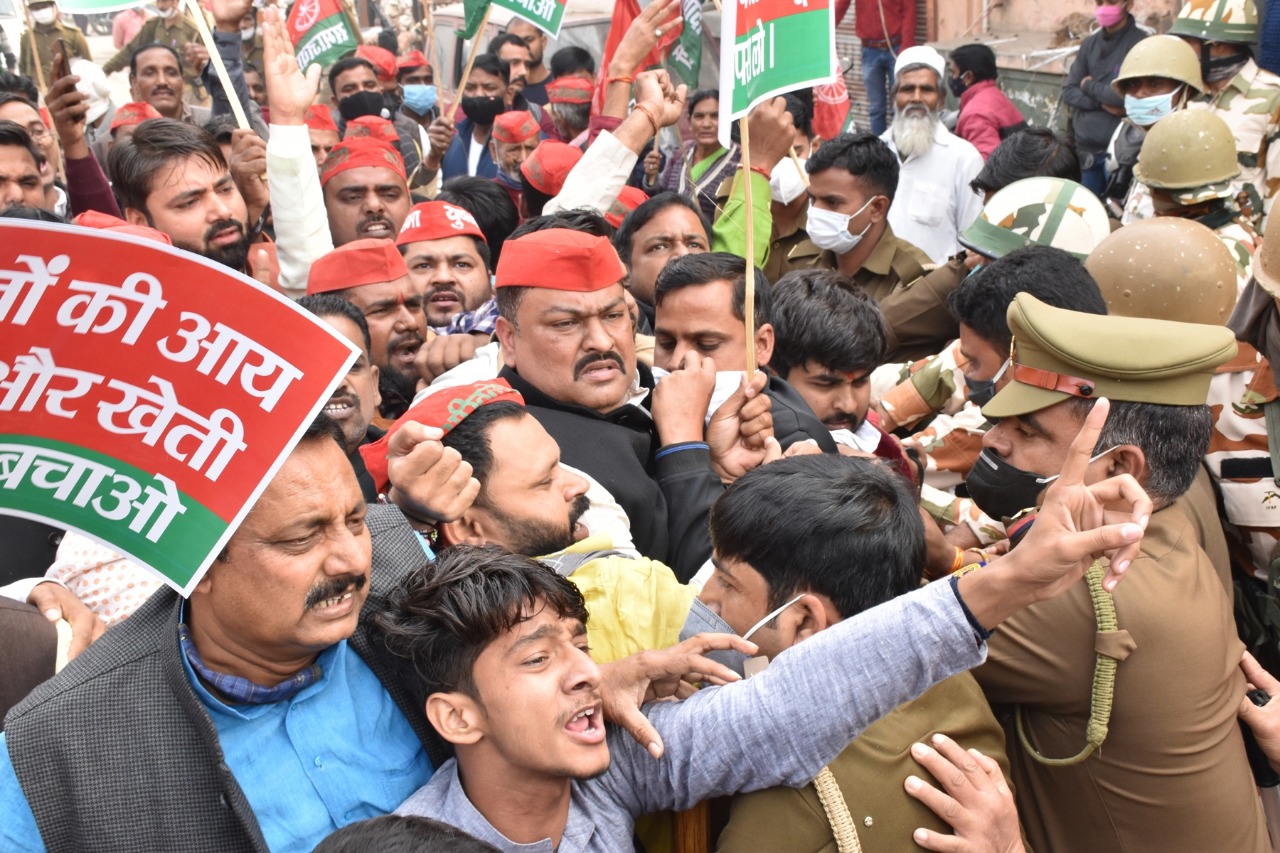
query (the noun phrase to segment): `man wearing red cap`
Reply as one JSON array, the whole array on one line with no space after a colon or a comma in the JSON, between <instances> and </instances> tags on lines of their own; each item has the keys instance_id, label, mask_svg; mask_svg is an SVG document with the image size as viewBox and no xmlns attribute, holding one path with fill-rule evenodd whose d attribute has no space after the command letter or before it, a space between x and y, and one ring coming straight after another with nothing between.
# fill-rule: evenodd
<instances>
[{"instance_id":1,"label":"man wearing red cap","mask_svg":"<svg viewBox=\"0 0 1280 853\"><path fill-rule=\"evenodd\" d=\"M398 136L394 127L390 121L384 118L376 116L360 116L346 123L343 139L366 136L376 138L394 147L398 144Z\"/></svg>"},{"instance_id":2,"label":"man wearing red cap","mask_svg":"<svg viewBox=\"0 0 1280 853\"><path fill-rule=\"evenodd\" d=\"M606 237L558 227L556 217L547 217L542 228L506 242L495 280L499 317L496 330L505 366L499 376L523 395L531 412L559 443L565 462L589 474L613 494L628 516L639 553L669 565L686 582L711 555L705 514L722 489L713 467L729 480L762 461L768 425L768 398L760 393L765 377L760 373L731 397L703 427L714 383L715 363L693 360L651 395L652 373L636 360L634 328L622 283L627 272Z\"/></svg>"},{"instance_id":3,"label":"man wearing red cap","mask_svg":"<svg viewBox=\"0 0 1280 853\"><path fill-rule=\"evenodd\" d=\"M305 120L312 153L314 157L318 174L333 147L337 145L340 140L338 129L328 108L320 105L313 105L307 109Z\"/></svg>"},{"instance_id":4,"label":"man wearing red cap","mask_svg":"<svg viewBox=\"0 0 1280 853\"><path fill-rule=\"evenodd\" d=\"M489 252L484 236L472 214L460 207L442 200L417 204L410 212L396 241L414 285L424 293L424 306L427 325L441 334L476 333L488 341L496 322L496 306L492 298L489 274Z\"/></svg>"},{"instance_id":5,"label":"man wearing red cap","mask_svg":"<svg viewBox=\"0 0 1280 853\"><path fill-rule=\"evenodd\" d=\"M371 137L358 137L344 140L333 148L321 168L320 179L333 245L338 246L360 238L393 239L399 231L411 206L404 164L397 151L384 141Z\"/></svg>"},{"instance_id":6,"label":"man wearing red cap","mask_svg":"<svg viewBox=\"0 0 1280 853\"><path fill-rule=\"evenodd\" d=\"M557 132L563 141L577 146L585 142L590 117L593 86L591 82L575 76L557 78L547 86L549 104L548 109Z\"/></svg>"},{"instance_id":7,"label":"man wearing red cap","mask_svg":"<svg viewBox=\"0 0 1280 853\"><path fill-rule=\"evenodd\" d=\"M312 265L307 287L307 295L331 293L350 302L363 313L369 327L371 360L380 370L379 386L382 396L381 413L384 418L398 417L407 407L415 394L418 377L413 359L422 343L423 288L412 283L401 254L390 240L361 239L346 244L325 255Z\"/></svg>"},{"instance_id":8,"label":"man wearing red cap","mask_svg":"<svg viewBox=\"0 0 1280 853\"><path fill-rule=\"evenodd\" d=\"M521 191L520 167L539 144L540 132L539 124L530 112L523 110L505 112L495 119L490 144L491 154L497 167L497 173L493 179L505 188L519 210Z\"/></svg>"},{"instance_id":9,"label":"man wearing red cap","mask_svg":"<svg viewBox=\"0 0 1280 853\"><path fill-rule=\"evenodd\" d=\"M523 218L530 218L542 215L546 204L560 192L569 173L583 156L582 150L555 140L546 139L541 141L519 168L521 179L521 193L518 207Z\"/></svg>"},{"instance_id":10,"label":"man wearing red cap","mask_svg":"<svg viewBox=\"0 0 1280 853\"><path fill-rule=\"evenodd\" d=\"M328 77L332 95L338 112L337 122L340 135L345 134L346 123L362 116L375 116L389 119L395 126L399 141L394 145L404 161L406 174L411 174L420 166L419 143L419 130L416 124L407 117L399 114L398 84L396 80L394 56L384 49L363 45L356 54L342 58L330 68ZM377 68L371 56L378 58Z\"/></svg>"},{"instance_id":11,"label":"man wearing red cap","mask_svg":"<svg viewBox=\"0 0 1280 853\"><path fill-rule=\"evenodd\" d=\"M131 102L123 105L117 109L109 128L110 138L107 144L108 153L115 144L132 136L133 130L138 124L148 119L161 117L160 113L147 102Z\"/></svg>"}]
</instances>

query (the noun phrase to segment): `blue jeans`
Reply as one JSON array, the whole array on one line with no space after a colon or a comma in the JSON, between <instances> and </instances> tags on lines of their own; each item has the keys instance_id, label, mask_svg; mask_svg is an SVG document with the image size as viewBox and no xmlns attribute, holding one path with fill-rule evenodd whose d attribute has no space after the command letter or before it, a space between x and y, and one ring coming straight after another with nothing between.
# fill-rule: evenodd
<instances>
[{"instance_id":1,"label":"blue jeans","mask_svg":"<svg viewBox=\"0 0 1280 853\"><path fill-rule=\"evenodd\" d=\"M871 127L871 133L878 136L884 132L887 126L886 116L888 103L893 81L894 55L889 49L863 46L861 50L861 68L862 78L867 95Z\"/></svg>"},{"instance_id":2,"label":"blue jeans","mask_svg":"<svg viewBox=\"0 0 1280 853\"><path fill-rule=\"evenodd\" d=\"M1101 199L1105 190L1107 179L1105 168L1105 154L1097 154L1094 166L1081 170L1081 184L1091 191Z\"/></svg>"}]
</instances>

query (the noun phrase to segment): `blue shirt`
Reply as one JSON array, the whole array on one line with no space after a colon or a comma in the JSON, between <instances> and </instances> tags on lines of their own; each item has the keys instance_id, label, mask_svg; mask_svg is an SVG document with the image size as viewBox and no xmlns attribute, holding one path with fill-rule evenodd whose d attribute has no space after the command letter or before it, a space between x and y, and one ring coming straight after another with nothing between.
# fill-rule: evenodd
<instances>
[{"instance_id":1,"label":"blue shirt","mask_svg":"<svg viewBox=\"0 0 1280 853\"><path fill-rule=\"evenodd\" d=\"M206 690L183 657L185 675L216 726L225 760L251 806L270 850L310 852L330 832L355 821L388 813L431 778L433 767L411 725L371 670L344 640L323 652L316 662L323 668L322 678L286 701L262 705L227 706ZM34 816L17 781L4 738L0 733L0 851L44 851ZM156 815L156 819L181 819Z\"/></svg>"}]
</instances>

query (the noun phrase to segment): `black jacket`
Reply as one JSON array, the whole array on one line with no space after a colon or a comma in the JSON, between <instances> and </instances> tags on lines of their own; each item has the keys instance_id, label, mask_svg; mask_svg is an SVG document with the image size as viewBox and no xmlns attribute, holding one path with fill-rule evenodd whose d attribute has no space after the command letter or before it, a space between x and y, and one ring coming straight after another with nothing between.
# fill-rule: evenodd
<instances>
[{"instance_id":1,"label":"black jacket","mask_svg":"<svg viewBox=\"0 0 1280 853\"><path fill-rule=\"evenodd\" d=\"M1131 48L1147 36L1147 32L1136 25L1133 16L1129 15L1125 27L1113 34L1101 29L1084 40L1064 82L1062 98L1071 108L1071 127L1078 152L1096 154L1104 152L1121 118L1104 111L1102 104L1123 108L1124 100L1111 89L1111 83L1117 75L1121 64ZM1091 78L1087 83L1083 82L1085 77Z\"/></svg>"}]
</instances>

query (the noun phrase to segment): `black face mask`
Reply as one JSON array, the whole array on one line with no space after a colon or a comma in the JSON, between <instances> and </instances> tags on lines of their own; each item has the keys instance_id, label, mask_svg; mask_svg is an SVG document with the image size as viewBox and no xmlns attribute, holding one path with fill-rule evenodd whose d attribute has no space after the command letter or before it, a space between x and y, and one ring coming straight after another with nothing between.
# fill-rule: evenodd
<instances>
[{"instance_id":1,"label":"black face mask","mask_svg":"<svg viewBox=\"0 0 1280 853\"><path fill-rule=\"evenodd\" d=\"M337 104L340 114L345 121L351 121L362 116L374 116L386 118L390 118L390 113L386 111L386 103L383 95L379 92L365 90L340 99Z\"/></svg>"},{"instance_id":2,"label":"black face mask","mask_svg":"<svg viewBox=\"0 0 1280 853\"><path fill-rule=\"evenodd\" d=\"M948 79L948 86L955 97L959 98L967 90L968 86L964 83L960 77L952 77Z\"/></svg>"},{"instance_id":3,"label":"black face mask","mask_svg":"<svg viewBox=\"0 0 1280 853\"><path fill-rule=\"evenodd\" d=\"M402 95L397 91L392 91L384 94L384 99L385 107L393 117L398 112L403 103Z\"/></svg>"},{"instance_id":4,"label":"black face mask","mask_svg":"<svg viewBox=\"0 0 1280 853\"><path fill-rule=\"evenodd\" d=\"M1248 60L1248 55L1233 54L1228 56L1218 57L1211 57L1204 61L1202 73L1206 82L1217 82L1233 78L1240 70Z\"/></svg>"},{"instance_id":5,"label":"black face mask","mask_svg":"<svg viewBox=\"0 0 1280 853\"><path fill-rule=\"evenodd\" d=\"M985 447L966 478L966 486L970 496L984 513L993 518L1001 520L1012 517L1022 510L1036 506L1038 496L1049 484L1048 479L1015 467L990 449Z\"/></svg>"},{"instance_id":6,"label":"black face mask","mask_svg":"<svg viewBox=\"0 0 1280 853\"><path fill-rule=\"evenodd\" d=\"M505 103L502 98L498 97L477 96L471 97L464 96L461 100L461 107L465 116L476 125L486 126L492 125L497 116L505 112Z\"/></svg>"},{"instance_id":7,"label":"black face mask","mask_svg":"<svg viewBox=\"0 0 1280 853\"><path fill-rule=\"evenodd\" d=\"M974 380L965 375L965 382L967 390L968 400L980 408L986 405L994 396L996 392L996 380Z\"/></svg>"}]
</instances>

